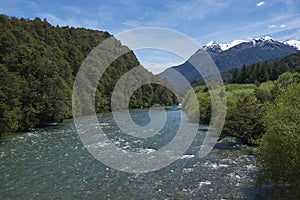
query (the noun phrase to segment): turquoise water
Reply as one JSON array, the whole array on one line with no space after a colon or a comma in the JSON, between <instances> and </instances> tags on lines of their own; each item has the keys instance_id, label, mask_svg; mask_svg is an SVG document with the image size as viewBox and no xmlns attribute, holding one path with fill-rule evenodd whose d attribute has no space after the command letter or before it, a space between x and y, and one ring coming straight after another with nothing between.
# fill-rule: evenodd
<instances>
[{"instance_id":1,"label":"turquoise water","mask_svg":"<svg viewBox=\"0 0 300 200\"><path fill-rule=\"evenodd\" d=\"M92 157L82 144L77 134L72 120L68 120L63 123L50 127L31 131L21 135L0 138L0 170L1 174L0 185L0 199L244 199L260 199L258 191L254 186L253 176L256 172L255 159L250 148L232 140L220 141L208 156L203 159L198 158L196 154L206 133L200 131L191 146L181 158L170 165L157 171L144 174L131 174L115 170L103 164ZM168 143L176 133L181 111L169 111L167 123L161 133L145 140L123 135L114 122L111 113L98 115L100 124L109 138L125 150L135 150L147 152L155 151ZM146 125L150 120L146 111L132 111L132 117L139 125Z\"/></svg>"}]
</instances>

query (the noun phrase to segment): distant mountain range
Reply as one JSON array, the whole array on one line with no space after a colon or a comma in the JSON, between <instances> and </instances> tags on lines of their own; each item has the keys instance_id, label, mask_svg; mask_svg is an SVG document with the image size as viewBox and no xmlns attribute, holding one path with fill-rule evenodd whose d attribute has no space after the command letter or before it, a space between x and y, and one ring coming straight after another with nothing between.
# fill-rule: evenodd
<instances>
[{"instance_id":1,"label":"distant mountain range","mask_svg":"<svg viewBox=\"0 0 300 200\"><path fill-rule=\"evenodd\" d=\"M256 38L250 41L242 40L235 40L227 44L223 44L213 41L210 42L203 47L208 53L214 61L220 72L228 71L233 68L240 67L244 65L248 65L259 62L281 58L296 52L300 50L300 41L294 40L290 40L283 42L279 41L267 36L260 38ZM184 63L180 65L171 67L159 74L161 77L165 78L179 91L185 90L185 86L180 85L177 78L178 74L176 75L173 70L175 70L185 76L187 80L191 83L194 81L201 79L201 76L189 62L189 60ZM198 54L196 52L194 55Z\"/></svg>"}]
</instances>

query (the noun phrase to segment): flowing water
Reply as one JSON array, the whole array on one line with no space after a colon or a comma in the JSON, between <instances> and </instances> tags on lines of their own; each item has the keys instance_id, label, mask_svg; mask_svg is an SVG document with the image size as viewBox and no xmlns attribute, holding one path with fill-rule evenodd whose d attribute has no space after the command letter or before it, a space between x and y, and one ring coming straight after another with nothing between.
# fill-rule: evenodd
<instances>
[{"instance_id":1,"label":"flowing water","mask_svg":"<svg viewBox=\"0 0 300 200\"><path fill-rule=\"evenodd\" d=\"M4 137L0 139L0 170L1 174L0 185L0 199L123 199L256 199L261 199L259 190L255 187L253 178L256 171L256 164L252 149L233 140L228 139L216 144L213 150L209 155L202 159L196 156L206 132L199 131L193 143L181 158L168 166L157 171L143 174L132 174L119 171L106 166L92 157L83 145L76 132L73 120L68 120L55 126L34 130L21 135ZM113 141L125 150L137 149L146 153L151 152L167 144L175 136L180 118L180 111L167 111L167 124L159 134L145 140L124 135L114 122L111 113L98 115L101 127L109 137ZM149 123L150 118L145 110L131 112L132 117L138 124L143 125Z\"/></svg>"}]
</instances>

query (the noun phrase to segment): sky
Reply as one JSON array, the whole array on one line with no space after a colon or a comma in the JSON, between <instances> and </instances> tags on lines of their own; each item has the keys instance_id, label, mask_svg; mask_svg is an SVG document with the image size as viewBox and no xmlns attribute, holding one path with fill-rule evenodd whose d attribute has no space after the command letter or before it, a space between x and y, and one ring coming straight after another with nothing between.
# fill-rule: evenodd
<instances>
[{"instance_id":1,"label":"sky","mask_svg":"<svg viewBox=\"0 0 300 200\"><path fill-rule=\"evenodd\" d=\"M238 39L250 40L253 38L265 36L267 35L278 40L283 41L290 39L300 40L300 0L224 0L117 0L51 0L0 0L0 13L10 16L21 17L33 19L37 17L42 19L46 18L50 24L62 26L67 25L75 27L81 27L107 31L113 34L117 34L123 31L146 27L158 27L171 29L182 33L190 37L196 41L202 46L211 41L217 41L221 43L226 43ZM183 59L170 53L164 52L157 50L140 50L135 52L142 65L154 73L160 72L166 68L184 62Z\"/></svg>"}]
</instances>

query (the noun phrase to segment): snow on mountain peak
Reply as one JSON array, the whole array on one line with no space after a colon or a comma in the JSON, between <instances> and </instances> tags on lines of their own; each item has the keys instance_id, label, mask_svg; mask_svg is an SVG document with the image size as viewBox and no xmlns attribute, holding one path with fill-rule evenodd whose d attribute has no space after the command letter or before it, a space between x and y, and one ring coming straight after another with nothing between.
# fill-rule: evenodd
<instances>
[{"instance_id":1,"label":"snow on mountain peak","mask_svg":"<svg viewBox=\"0 0 300 200\"><path fill-rule=\"evenodd\" d=\"M224 51L229 49L235 46L245 42L249 42L246 40L235 40L231 42L226 44L220 44L221 49Z\"/></svg>"},{"instance_id":2,"label":"snow on mountain peak","mask_svg":"<svg viewBox=\"0 0 300 200\"><path fill-rule=\"evenodd\" d=\"M274 40L274 39L268 36L265 36L260 39L267 40Z\"/></svg>"},{"instance_id":3,"label":"snow on mountain peak","mask_svg":"<svg viewBox=\"0 0 300 200\"><path fill-rule=\"evenodd\" d=\"M276 41L274 39L268 36L263 36L265 37L258 38L254 38L254 41Z\"/></svg>"},{"instance_id":4,"label":"snow on mountain peak","mask_svg":"<svg viewBox=\"0 0 300 200\"><path fill-rule=\"evenodd\" d=\"M299 51L300 49L300 41L296 40L290 40L286 41L283 43L294 47L298 49Z\"/></svg>"},{"instance_id":5,"label":"snow on mountain peak","mask_svg":"<svg viewBox=\"0 0 300 200\"><path fill-rule=\"evenodd\" d=\"M213 46L218 46L219 44L219 43L215 41L211 41L209 42L204 46L208 47Z\"/></svg>"},{"instance_id":6,"label":"snow on mountain peak","mask_svg":"<svg viewBox=\"0 0 300 200\"><path fill-rule=\"evenodd\" d=\"M206 47L218 47L223 51L225 51L235 46L245 42L249 42L246 40L235 40L229 43L222 44L215 41L211 41L204 46Z\"/></svg>"},{"instance_id":7,"label":"snow on mountain peak","mask_svg":"<svg viewBox=\"0 0 300 200\"><path fill-rule=\"evenodd\" d=\"M254 45L258 42L273 41L277 41L272 38L268 36L263 36L265 37L255 38L252 40L253 45Z\"/></svg>"},{"instance_id":8,"label":"snow on mountain peak","mask_svg":"<svg viewBox=\"0 0 300 200\"><path fill-rule=\"evenodd\" d=\"M251 40L253 41L241 40L235 40L231 42L222 44L215 41L211 41L204 46L205 48L210 47L214 49L221 49L218 51L225 51L229 49L242 43L250 42L254 43L252 44L254 45L266 42L280 42L268 36L263 36L265 37L255 38ZM296 40L287 40L289 41L281 42L281 43L292 46L300 50L300 41Z\"/></svg>"}]
</instances>

